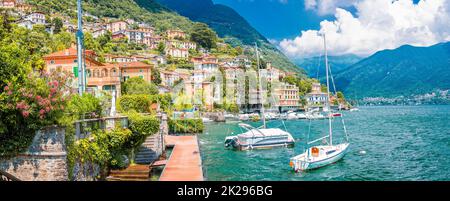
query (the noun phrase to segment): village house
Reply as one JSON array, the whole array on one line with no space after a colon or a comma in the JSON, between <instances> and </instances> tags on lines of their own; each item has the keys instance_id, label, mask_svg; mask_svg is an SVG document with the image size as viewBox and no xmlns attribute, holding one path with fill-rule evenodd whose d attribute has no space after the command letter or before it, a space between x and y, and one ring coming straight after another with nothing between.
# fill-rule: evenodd
<instances>
[{"instance_id":1,"label":"village house","mask_svg":"<svg viewBox=\"0 0 450 201\"><path fill-rule=\"evenodd\" d=\"M145 24L140 24L138 29L139 31L147 33L148 35L145 36L153 36L155 32L155 29L152 27Z\"/></svg>"},{"instance_id":2,"label":"village house","mask_svg":"<svg viewBox=\"0 0 450 201\"><path fill-rule=\"evenodd\" d=\"M313 83L312 85L312 89L311 93L306 94L306 98L308 106L311 107L322 107L325 105L326 105L328 98L327 93L322 92L321 89L321 84L319 83Z\"/></svg>"},{"instance_id":3,"label":"village house","mask_svg":"<svg viewBox=\"0 0 450 201\"><path fill-rule=\"evenodd\" d=\"M92 34L93 38L97 38L103 35L105 35L108 31L107 29L103 28L97 28L99 29L94 29L92 32Z\"/></svg>"},{"instance_id":4,"label":"village house","mask_svg":"<svg viewBox=\"0 0 450 201\"><path fill-rule=\"evenodd\" d=\"M114 63L106 64L107 66L112 68L116 68L120 70L121 77L121 81L125 82L128 79L132 77L139 77L143 79L148 82L151 82L151 71L152 65L148 64L138 61L133 61L135 62L130 62Z\"/></svg>"},{"instance_id":5,"label":"village house","mask_svg":"<svg viewBox=\"0 0 450 201\"><path fill-rule=\"evenodd\" d=\"M16 22L18 26L23 27L30 30L33 28L34 24L31 20L21 20L17 22Z\"/></svg>"},{"instance_id":6,"label":"village house","mask_svg":"<svg viewBox=\"0 0 450 201\"><path fill-rule=\"evenodd\" d=\"M122 32L117 32L112 34L112 39L114 40L118 40L122 39L127 38L126 34Z\"/></svg>"},{"instance_id":7,"label":"village house","mask_svg":"<svg viewBox=\"0 0 450 201\"><path fill-rule=\"evenodd\" d=\"M160 70L161 84L164 86L174 86L175 83L180 80L188 80L189 78L189 74L180 73L175 71L170 71L162 70L161 72Z\"/></svg>"},{"instance_id":8,"label":"village house","mask_svg":"<svg viewBox=\"0 0 450 201\"><path fill-rule=\"evenodd\" d=\"M280 70L272 66L270 62L266 64L266 69L261 69L261 76L266 79L269 83L280 81L282 77L282 74Z\"/></svg>"},{"instance_id":9,"label":"village house","mask_svg":"<svg viewBox=\"0 0 450 201\"><path fill-rule=\"evenodd\" d=\"M199 57L195 57L190 60L194 63L194 69L197 70L201 70L206 71L210 73L217 71L218 71L219 67L219 62L217 58L213 56L209 56L205 55L206 56Z\"/></svg>"},{"instance_id":10,"label":"village house","mask_svg":"<svg viewBox=\"0 0 450 201\"><path fill-rule=\"evenodd\" d=\"M34 25L46 25L46 23L45 14L40 12L36 12L29 14L24 17L19 21L17 22L18 26L20 26L28 29L32 29ZM46 31L51 32L51 30L48 30Z\"/></svg>"},{"instance_id":11,"label":"village house","mask_svg":"<svg viewBox=\"0 0 450 201\"><path fill-rule=\"evenodd\" d=\"M152 49L156 49L158 46L161 41L162 43L162 38L160 36L154 35L153 36L145 37L144 38L143 42L146 46L147 44L147 48Z\"/></svg>"},{"instance_id":12,"label":"village house","mask_svg":"<svg viewBox=\"0 0 450 201\"><path fill-rule=\"evenodd\" d=\"M105 61L109 63L116 63L131 62L135 61L132 57L120 55L105 54L104 57Z\"/></svg>"},{"instance_id":13,"label":"village house","mask_svg":"<svg viewBox=\"0 0 450 201\"><path fill-rule=\"evenodd\" d=\"M97 91L101 90L110 91L115 90L120 96L120 85L122 81L125 81L131 77L140 77L149 82L151 81L151 71L152 65L147 64L140 62L105 63L105 64L97 61L97 56L95 52L91 50L85 50L85 57L86 72L87 88L88 91ZM65 50L57 52L44 56L43 58L46 64L45 71L50 72L59 69L64 71L73 73L75 79L72 85L73 88L77 88L78 76L77 49L76 47L72 47Z\"/></svg>"},{"instance_id":14,"label":"village house","mask_svg":"<svg viewBox=\"0 0 450 201\"><path fill-rule=\"evenodd\" d=\"M41 12L34 12L29 14L24 17L25 20L29 20L33 22L34 24L38 24L45 25L46 23L46 21L45 14Z\"/></svg>"},{"instance_id":15,"label":"village house","mask_svg":"<svg viewBox=\"0 0 450 201\"><path fill-rule=\"evenodd\" d=\"M187 58L189 57L189 53L188 49L178 48L169 48L171 47L167 48L166 46L165 52L166 56L170 56L174 58Z\"/></svg>"},{"instance_id":16,"label":"village house","mask_svg":"<svg viewBox=\"0 0 450 201\"><path fill-rule=\"evenodd\" d=\"M243 103L245 96L245 86L241 83L243 82L245 78L243 77L244 73L244 69L237 67L232 67L224 69L226 81L226 101L230 103L230 102L237 103Z\"/></svg>"},{"instance_id":17,"label":"village house","mask_svg":"<svg viewBox=\"0 0 450 201\"><path fill-rule=\"evenodd\" d=\"M193 104L199 107L204 107L206 110L211 111L214 109L214 96L213 83L209 82L203 82L197 83L188 80L184 82L184 87L185 93L189 98L189 99L193 100Z\"/></svg>"},{"instance_id":18,"label":"village house","mask_svg":"<svg viewBox=\"0 0 450 201\"><path fill-rule=\"evenodd\" d=\"M168 30L167 29L166 34L168 40L179 39L183 40L186 39L186 33L180 30Z\"/></svg>"},{"instance_id":19,"label":"village house","mask_svg":"<svg viewBox=\"0 0 450 201\"><path fill-rule=\"evenodd\" d=\"M17 1L15 0L0 0L0 8L11 9L15 8L17 4Z\"/></svg>"},{"instance_id":20,"label":"village house","mask_svg":"<svg viewBox=\"0 0 450 201\"><path fill-rule=\"evenodd\" d=\"M127 37L129 40L129 42L131 42L139 44L144 44L146 43L146 39L144 38L148 38L152 37L152 31L148 31L150 30L146 28L141 28L137 30L127 30L124 32Z\"/></svg>"},{"instance_id":21,"label":"village house","mask_svg":"<svg viewBox=\"0 0 450 201\"><path fill-rule=\"evenodd\" d=\"M15 9L22 13L23 14L31 12L32 8L32 6L28 4L24 3L19 3L19 2L15 5Z\"/></svg>"},{"instance_id":22,"label":"village house","mask_svg":"<svg viewBox=\"0 0 450 201\"><path fill-rule=\"evenodd\" d=\"M282 83L274 90L275 94L273 95L277 96L278 101L277 102L276 106L277 106L280 112L283 112L291 110L295 110L299 109L300 106L300 102L299 89L297 86L286 83Z\"/></svg>"},{"instance_id":23,"label":"village house","mask_svg":"<svg viewBox=\"0 0 450 201\"><path fill-rule=\"evenodd\" d=\"M114 34L114 33L126 30L128 27L129 23L125 21L114 21L116 22L111 22L106 24L106 29L110 31L110 32Z\"/></svg>"},{"instance_id":24,"label":"village house","mask_svg":"<svg viewBox=\"0 0 450 201\"><path fill-rule=\"evenodd\" d=\"M178 48L187 49L196 49L197 47L196 43L188 41L169 40L165 42L166 47Z\"/></svg>"}]
</instances>

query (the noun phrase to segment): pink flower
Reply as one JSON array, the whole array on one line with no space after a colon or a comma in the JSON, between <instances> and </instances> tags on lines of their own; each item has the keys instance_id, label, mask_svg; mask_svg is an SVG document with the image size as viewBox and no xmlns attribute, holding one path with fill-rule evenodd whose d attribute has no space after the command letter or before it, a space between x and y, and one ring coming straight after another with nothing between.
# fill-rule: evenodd
<instances>
[{"instance_id":1,"label":"pink flower","mask_svg":"<svg viewBox=\"0 0 450 201\"><path fill-rule=\"evenodd\" d=\"M46 107L45 110L45 112L48 112L46 113L50 112L51 108L50 107Z\"/></svg>"},{"instance_id":2,"label":"pink flower","mask_svg":"<svg viewBox=\"0 0 450 201\"><path fill-rule=\"evenodd\" d=\"M7 94L10 95L12 94L12 91L8 91Z\"/></svg>"},{"instance_id":3,"label":"pink flower","mask_svg":"<svg viewBox=\"0 0 450 201\"><path fill-rule=\"evenodd\" d=\"M9 86L5 86L4 89L4 91L9 91Z\"/></svg>"},{"instance_id":4,"label":"pink flower","mask_svg":"<svg viewBox=\"0 0 450 201\"><path fill-rule=\"evenodd\" d=\"M39 95L35 97L37 98L36 99L39 101L43 98Z\"/></svg>"},{"instance_id":5,"label":"pink flower","mask_svg":"<svg viewBox=\"0 0 450 201\"><path fill-rule=\"evenodd\" d=\"M64 106L62 105L60 106L61 110L64 110Z\"/></svg>"},{"instance_id":6,"label":"pink flower","mask_svg":"<svg viewBox=\"0 0 450 201\"><path fill-rule=\"evenodd\" d=\"M51 88L50 91L52 94L56 93L56 89L55 88Z\"/></svg>"},{"instance_id":7,"label":"pink flower","mask_svg":"<svg viewBox=\"0 0 450 201\"><path fill-rule=\"evenodd\" d=\"M40 116L43 116L45 114L45 110L43 109L42 108L39 112Z\"/></svg>"},{"instance_id":8,"label":"pink flower","mask_svg":"<svg viewBox=\"0 0 450 201\"><path fill-rule=\"evenodd\" d=\"M26 118L31 114L27 111L22 111L22 116Z\"/></svg>"}]
</instances>

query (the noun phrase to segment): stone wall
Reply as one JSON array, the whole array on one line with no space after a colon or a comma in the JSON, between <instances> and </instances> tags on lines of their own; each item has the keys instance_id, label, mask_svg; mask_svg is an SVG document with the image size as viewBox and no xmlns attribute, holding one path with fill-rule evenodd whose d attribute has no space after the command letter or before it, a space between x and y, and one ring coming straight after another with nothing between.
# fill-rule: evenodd
<instances>
[{"instance_id":1,"label":"stone wall","mask_svg":"<svg viewBox=\"0 0 450 201\"><path fill-rule=\"evenodd\" d=\"M65 131L63 128L53 127L48 127L37 132L33 140L32 144L26 152L13 158L3 159L0 158L0 169L9 173L21 180L28 181L64 181L68 179L67 162L67 155L65 143Z\"/></svg>"}]
</instances>

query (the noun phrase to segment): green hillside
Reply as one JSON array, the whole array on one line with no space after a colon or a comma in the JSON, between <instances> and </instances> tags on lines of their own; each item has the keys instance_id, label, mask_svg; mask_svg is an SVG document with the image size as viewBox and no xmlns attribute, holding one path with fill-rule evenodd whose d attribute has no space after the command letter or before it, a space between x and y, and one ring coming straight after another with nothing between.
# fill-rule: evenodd
<instances>
[{"instance_id":1,"label":"green hillside","mask_svg":"<svg viewBox=\"0 0 450 201\"><path fill-rule=\"evenodd\" d=\"M434 90L450 90L450 42L446 42L429 47L415 47L407 45L394 50L387 50L381 51L367 58L339 73L335 76L336 84L339 90L343 90L348 97L355 97L359 98L368 97L390 97L405 96L407 97L412 95L428 93Z\"/></svg>"},{"instance_id":2,"label":"green hillside","mask_svg":"<svg viewBox=\"0 0 450 201\"><path fill-rule=\"evenodd\" d=\"M116 18L131 19L148 23L155 27L159 32L171 28L179 28L187 32L189 32L194 23L187 18L179 15L171 11L152 0L123 0L119 1L113 0L83 0L83 10L87 13L95 16ZM72 0L28 0L29 4L36 5L42 11L49 13L54 12L54 11L68 15L72 17L72 19L76 20L76 1Z\"/></svg>"},{"instance_id":3,"label":"green hillside","mask_svg":"<svg viewBox=\"0 0 450 201\"><path fill-rule=\"evenodd\" d=\"M235 46L240 45L253 46L256 41L261 49L265 60L270 61L277 67L287 71L304 73L303 69L299 68L294 64L274 46L268 42L269 41L250 25L246 20L230 7L218 4L214 4L211 0L157 0L163 5L194 21L202 22L207 24L218 33L220 37L225 38L227 42Z\"/></svg>"},{"instance_id":4,"label":"green hillside","mask_svg":"<svg viewBox=\"0 0 450 201\"><path fill-rule=\"evenodd\" d=\"M299 66L305 70L307 72L308 76L315 78L319 78L325 77L325 66L324 57L322 56L320 57L316 57L296 59L294 62ZM330 65L332 69L332 73L335 74L346 69L354 64L355 64L361 60L362 60L362 58L358 56L354 55L343 55L341 56L328 56L328 60Z\"/></svg>"}]
</instances>

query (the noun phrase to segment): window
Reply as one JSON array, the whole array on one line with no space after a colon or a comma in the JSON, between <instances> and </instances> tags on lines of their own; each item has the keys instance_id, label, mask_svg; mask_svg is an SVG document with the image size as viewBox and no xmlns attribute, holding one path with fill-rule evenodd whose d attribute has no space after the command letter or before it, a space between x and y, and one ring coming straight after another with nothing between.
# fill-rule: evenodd
<instances>
[{"instance_id":1,"label":"window","mask_svg":"<svg viewBox=\"0 0 450 201\"><path fill-rule=\"evenodd\" d=\"M51 64L55 64L55 61L53 60L50 61Z\"/></svg>"},{"instance_id":2,"label":"window","mask_svg":"<svg viewBox=\"0 0 450 201\"><path fill-rule=\"evenodd\" d=\"M74 60L74 63L77 63L77 60Z\"/></svg>"},{"instance_id":3,"label":"window","mask_svg":"<svg viewBox=\"0 0 450 201\"><path fill-rule=\"evenodd\" d=\"M142 79L144 79L144 76L140 75L139 77Z\"/></svg>"}]
</instances>

